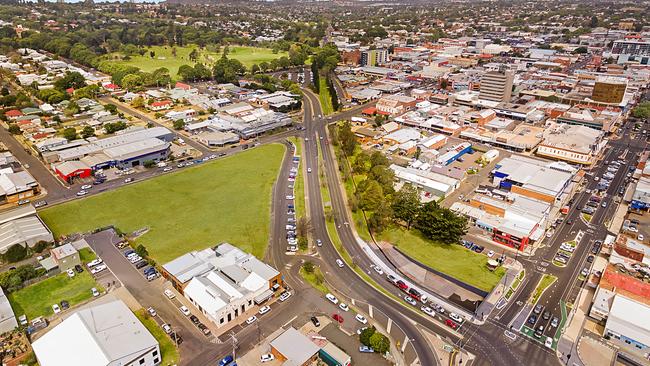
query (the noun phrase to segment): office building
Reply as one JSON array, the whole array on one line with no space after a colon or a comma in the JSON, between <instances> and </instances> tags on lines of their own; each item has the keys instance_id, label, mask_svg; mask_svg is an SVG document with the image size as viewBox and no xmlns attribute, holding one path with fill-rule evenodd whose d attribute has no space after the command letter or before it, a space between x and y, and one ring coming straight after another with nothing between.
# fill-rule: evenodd
<instances>
[{"instance_id":1,"label":"office building","mask_svg":"<svg viewBox=\"0 0 650 366\"><path fill-rule=\"evenodd\" d=\"M592 99L597 102L614 104L618 104L622 102L627 88L627 79L623 78L608 76L597 77L592 94Z\"/></svg>"},{"instance_id":2,"label":"office building","mask_svg":"<svg viewBox=\"0 0 650 366\"><path fill-rule=\"evenodd\" d=\"M360 57L360 66L375 66L382 65L388 62L388 51L384 49L376 49L370 50L362 51Z\"/></svg>"},{"instance_id":3,"label":"office building","mask_svg":"<svg viewBox=\"0 0 650 366\"><path fill-rule=\"evenodd\" d=\"M650 42L642 40L631 40L615 40L612 46L611 55L617 59L617 63L621 64L627 62L633 61L634 62L638 62L643 65L650 65Z\"/></svg>"},{"instance_id":4,"label":"office building","mask_svg":"<svg viewBox=\"0 0 650 366\"><path fill-rule=\"evenodd\" d=\"M480 84L480 88L479 99L500 102L509 102L511 98L513 82L514 80L514 72L509 70L501 69L494 71L489 71L483 74Z\"/></svg>"}]
</instances>

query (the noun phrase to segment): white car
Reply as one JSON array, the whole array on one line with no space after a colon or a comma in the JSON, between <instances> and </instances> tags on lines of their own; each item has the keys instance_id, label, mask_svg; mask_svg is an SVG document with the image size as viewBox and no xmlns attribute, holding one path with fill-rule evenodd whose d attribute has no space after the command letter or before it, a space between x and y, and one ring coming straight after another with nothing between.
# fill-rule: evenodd
<instances>
[{"instance_id":1,"label":"white car","mask_svg":"<svg viewBox=\"0 0 650 366\"><path fill-rule=\"evenodd\" d=\"M157 313L153 307L149 307L147 310L149 314L153 317L154 317L158 314Z\"/></svg>"},{"instance_id":2,"label":"white car","mask_svg":"<svg viewBox=\"0 0 650 366\"><path fill-rule=\"evenodd\" d=\"M257 320L257 317L256 316L252 316L250 317L246 320L246 324L251 324Z\"/></svg>"},{"instance_id":3,"label":"white car","mask_svg":"<svg viewBox=\"0 0 650 366\"><path fill-rule=\"evenodd\" d=\"M491 258L494 256L495 252L492 250L490 250L487 254L488 257Z\"/></svg>"},{"instance_id":4,"label":"white car","mask_svg":"<svg viewBox=\"0 0 650 366\"><path fill-rule=\"evenodd\" d=\"M553 338L549 337L548 336L545 342L545 346L548 348L552 348L553 342Z\"/></svg>"},{"instance_id":5,"label":"white car","mask_svg":"<svg viewBox=\"0 0 650 366\"><path fill-rule=\"evenodd\" d=\"M644 236L643 234L639 234L637 238L639 241L643 241L644 240Z\"/></svg>"},{"instance_id":6,"label":"white car","mask_svg":"<svg viewBox=\"0 0 650 366\"><path fill-rule=\"evenodd\" d=\"M417 304L416 300L409 296L405 296L404 299L406 302L414 306L418 305Z\"/></svg>"},{"instance_id":7,"label":"white car","mask_svg":"<svg viewBox=\"0 0 650 366\"><path fill-rule=\"evenodd\" d=\"M355 317L356 320L363 324L367 324L368 321L367 320L363 315L359 314L358 313Z\"/></svg>"},{"instance_id":8,"label":"white car","mask_svg":"<svg viewBox=\"0 0 650 366\"><path fill-rule=\"evenodd\" d=\"M73 278L75 275L75 273L73 269L69 269L65 272L67 272L68 277Z\"/></svg>"},{"instance_id":9,"label":"white car","mask_svg":"<svg viewBox=\"0 0 650 366\"><path fill-rule=\"evenodd\" d=\"M450 314L449 312L449 317L453 320L460 324L465 320L462 317L455 313L451 312Z\"/></svg>"},{"instance_id":10,"label":"white car","mask_svg":"<svg viewBox=\"0 0 650 366\"><path fill-rule=\"evenodd\" d=\"M422 306L421 309L423 312L431 316L435 316L435 311L431 308L427 306Z\"/></svg>"},{"instance_id":11,"label":"white car","mask_svg":"<svg viewBox=\"0 0 650 366\"><path fill-rule=\"evenodd\" d=\"M288 200L293 200L295 197L292 195L287 195L286 198Z\"/></svg>"},{"instance_id":12,"label":"white car","mask_svg":"<svg viewBox=\"0 0 650 366\"><path fill-rule=\"evenodd\" d=\"M260 360L262 363L272 361L275 359L273 355L274 354L269 353L267 354L263 354L260 359Z\"/></svg>"},{"instance_id":13,"label":"white car","mask_svg":"<svg viewBox=\"0 0 650 366\"><path fill-rule=\"evenodd\" d=\"M336 305L339 301L335 296L330 293L328 293L327 295L326 293L326 298L331 302Z\"/></svg>"},{"instance_id":14,"label":"white car","mask_svg":"<svg viewBox=\"0 0 650 366\"><path fill-rule=\"evenodd\" d=\"M347 304L343 303L342 302L339 306L340 309L347 312L348 310L349 312L349 308Z\"/></svg>"},{"instance_id":15,"label":"white car","mask_svg":"<svg viewBox=\"0 0 650 366\"><path fill-rule=\"evenodd\" d=\"M107 266L105 264L102 264L98 265L94 268L91 271L92 274L96 274L101 272L107 269Z\"/></svg>"},{"instance_id":16,"label":"white car","mask_svg":"<svg viewBox=\"0 0 650 366\"><path fill-rule=\"evenodd\" d=\"M186 316L190 316L191 315L190 310L184 305L179 308L182 313Z\"/></svg>"},{"instance_id":17,"label":"white car","mask_svg":"<svg viewBox=\"0 0 650 366\"><path fill-rule=\"evenodd\" d=\"M267 313L272 310L271 309L270 306L265 306L261 308L260 309L258 313L260 314L258 315L263 315Z\"/></svg>"},{"instance_id":18,"label":"white car","mask_svg":"<svg viewBox=\"0 0 650 366\"><path fill-rule=\"evenodd\" d=\"M166 289L165 288L164 293L169 299L171 299L175 298L175 294L169 289Z\"/></svg>"},{"instance_id":19,"label":"white car","mask_svg":"<svg viewBox=\"0 0 650 366\"><path fill-rule=\"evenodd\" d=\"M100 295L99 291L95 288L91 288L91 292L93 297L96 297Z\"/></svg>"},{"instance_id":20,"label":"white car","mask_svg":"<svg viewBox=\"0 0 650 366\"><path fill-rule=\"evenodd\" d=\"M92 188L94 186L87 184L86 185L82 185L81 188L83 190L88 190Z\"/></svg>"},{"instance_id":21,"label":"white car","mask_svg":"<svg viewBox=\"0 0 650 366\"><path fill-rule=\"evenodd\" d=\"M103 262L101 258L97 258L87 263L87 267L90 268L97 265L101 264Z\"/></svg>"},{"instance_id":22,"label":"white car","mask_svg":"<svg viewBox=\"0 0 650 366\"><path fill-rule=\"evenodd\" d=\"M162 327L163 329L166 334L170 334L172 329L171 330L171 326L168 324L163 324Z\"/></svg>"},{"instance_id":23,"label":"white car","mask_svg":"<svg viewBox=\"0 0 650 366\"><path fill-rule=\"evenodd\" d=\"M61 310L58 304L53 304L52 307L53 312L56 314L60 313L61 311Z\"/></svg>"},{"instance_id":24,"label":"white car","mask_svg":"<svg viewBox=\"0 0 650 366\"><path fill-rule=\"evenodd\" d=\"M308 173L311 173L312 171L311 167L310 169L309 167L307 170Z\"/></svg>"},{"instance_id":25,"label":"white car","mask_svg":"<svg viewBox=\"0 0 650 366\"><path fill-rule=\"evenodd\" d=\"M336 259L336 264L337 262L338 267L343 268L344 266L344 264L342 260L340 259Z\"/></svg>"},{"instance_id":26,"label":"white car","mask_svg":"<svg viewBox=\"0 0 650 366\"><path fill-rule=\"evenodd\" d=\"M172 168L174 167L165 167L163 170L163 172L168 172L174 169Z\"/></svg>"},{"instance_id":27,"label":"white car","mask_svg":"<svg viewBox=\"0 0 650 366\"><path fill-rule=\"evenodd\" d=\"M291 292L287 291L285 292L283 292L279 298L279 301L283 302L284 301L288 299L291 295Z\"/></svg>"},{"instance_id":28,"label":"white car","mask_svg":"<svg viewBox=\"0 0 650 366\"><path fill-rule=\"evenodd\" d=\"M373 265L373 269L376 270L374 271L380 275L383 275L384 272L383 271L379 266Z\"/></svg>"},{"instance_id":29,"label":"white car","mask_svg":"<svg viewBox=\"0 0 650 366\"><path fill-rule=\"evenodd\" d=\"M88 192L84 190L81 190L75 194L78 196L83 196L87 194Z\"/></svg>"}]
</instances>

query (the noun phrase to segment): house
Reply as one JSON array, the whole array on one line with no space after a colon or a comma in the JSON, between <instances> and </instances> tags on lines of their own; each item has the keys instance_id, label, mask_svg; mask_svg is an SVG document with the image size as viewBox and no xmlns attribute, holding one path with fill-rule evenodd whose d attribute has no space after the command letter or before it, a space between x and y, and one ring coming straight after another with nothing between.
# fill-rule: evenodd
<instances>
[{"instance_id":1,"label":"house","mask_svg":"<svg viewBox=\"0 0 650 366\"><path fill-rule=\"evenodd\" d=\"M81 264L80 256L78 251L69 243L60 246L52 249L50 251L52 257L62 272L66 271L69 269L74 269L75 266Z\"/></svg>"},{"instance_id":2,"label":"house","mask_svg":"<svg viewBox=\"0 0 650 366\"><path fill-rule=\"evenodd\" d=\"M149 109L153 111L157 111L164 110L171 108L173 105L172 101L168 100L164 100L160 101L155 101L149 105L148 106Z\"/></svg>"},{"instance_id":3,"label":"house","mask_svg":"<svg viewBox=\"0 0 650 366\"><path fill-rule=\"evenodd\" d=\"M21 111L16 109L13 109L5 112L5 116L10 120L15 120L19 117L24 115Z\"/></svg>"},{"instance_id":4,"label":"house","mask_svg":"<svg viewBox=\"0 0 650 366\"><path fill-rule=\"evenodd\" d=\"M161 354L158 342L142 323L121 300L87 307L74 313L32 343L32 347L39 364L43 366L120 366L124 365L155 366L161 364Z\"/></svg>"},{"instance_id":5,"label":"house","mask_svg":"<svg viewBox=\"0 0 650 366\"><path fill-rule=\"evenodd\" d=\"M121 88L117 85L112 83L107 83L109 84L104 84L103 87L106 91L110 92L114 92L119 90Z\"/></svg>"}]
</instances>

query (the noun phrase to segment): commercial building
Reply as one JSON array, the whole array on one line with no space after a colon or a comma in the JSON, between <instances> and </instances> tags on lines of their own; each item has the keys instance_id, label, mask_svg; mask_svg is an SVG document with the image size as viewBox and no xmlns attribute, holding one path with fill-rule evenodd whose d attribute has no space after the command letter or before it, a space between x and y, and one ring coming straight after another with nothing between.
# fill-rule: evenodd
<instances>
[{"instance_id":1,"label":"commercial building","mask_svg":"<svg viewBox=\"0 0 650 366\"><path fill-rule=\"evenodd\" d=\"M17 172L0 173L0 203L13 203L39 195L41 190L38 182L30 175L28 171L19 171Z\"/></svg>"},{"instance_id":2,"label":"commercial building","mask_svg":"<svg viewBox=\"0 0 650 366\"><path fill-rule=\"evenodd\" d=\"M650 41L626 39L624 40L617 40L612 43L611 55L617 58L617 63L621 64L632 61L633 62L637 62L643 65L650 65Z\"/></svg>"},{"instance_id":3,"label":"commercial building","mask_svg":"<svg viewBox=\"0 0 650 366\"><path fill-rule=\"evenodd\" d=\"M502 69L498 70L490 71L485 72L481 78L479 99L500 102L509 102L511 98L513 82L514 80L514 72L509 70Z\"/></svg>"},{"instance_id":4,"label":"commercial building","mask_svg":"<svg viewBox=\"0 0 650 366\"><path fill-rule=\"evenodd\" d=\"M10 303L4 292L0 286L0 334L11 331L17 328L18 324L14 313Z\"/></svg>"},{"instance_id":5,"label":"commercial building","mask_svg":"<svg viewBox=\"0 0 650 366\"><path fill-rule=\"evenodd\" d=\"M282 361L284 365L301 366L310 365L318 359L319 347L308 338L293 327L291 327L270 342L271 352L275 357L278 360Z\"/></svg>"},{"instance_id":6,"label":"commercial building","mask_svg":"<svg viewBox=\"0 0 650 366\"><path fill-rule=\"evenodd\" d=\"M77 160L72 160L51 165L54 171L62 180L71 183L76 179L89 178L92 174L92 168L85 163Z\"/></svg>"},{"instance_id":7,"label":"commercial building","mask_svg":"<svg viewBox=\"0 0 650 366\"><path fill-rule=\"evenodd\" d=\"M34 207L30 205L26 205L12 210L3 212L0 216L0 253L5 253L11 247L15 245L20 245L24 247L33 247L40 241L53 242L54 238L52 233L36 214Z\"/></svg>"},{"instance_id":8,"label":"commercial building","mask_svg":"<svg viewBox=\"0 0 650 366\"><path fill-rule=\"evenodd\" d=\"M273 295L273 291L283 284L281 275L278 271L254 257L227 243L223 243L215 247L188 253L164 265L162 273L164 277L171 281L172 285L188 299L194 306L217 326L221 327L231 322L257 304L264 302Z\"/></svg>"},{"instance_id":9,"label":"commercial building","mask_svg":"<svg viewBox=\"0 0 650 366\"><path fill-rule=\"evenodd\" d=\"M650 346L650 306L633 300L626 297L615 295L605 326L604 336L624 343L641 351L646 351Z\"/></svg>"},{"instance_id":10,"label":"commercial building","mask_svg":"<svg viewBox=\"0 0 650 366\"><path fill-rule=\"evenodd\" d=\"M552 205L561 202L564 195L572 180L574 173L569 171L559 169L560 166L540 160L534 159L519 155L513 155L500 161L491 173L494 184L503 190L548 203ZM569 169L571 167L563 167Z\"/></svg>"},{"instance_id":11,"label":"commercial building","mask_svg":"<svg viewBox=\"0 0 650 366\"><path fill-rule=\"evenodd\" d=\"M459 188L460 184L459 180L437 173L407 167L403 167L393 164L389 167L393 170L396 179L403 183L407 183L428 192L437 197L444 197L451 193L455 190Z\"/></svg>"},{"instance_id":12,"label":"commercial building","mask_svg":"<svg viewBox=\"0 0 650 366\"><path fill-rule=\"evenodd\" d=\"M445 166L450 164L462 157L463 155L472 152L472 146L469 142L464 142L450 148L449 151L437 157L437 163Z\"/></svg>"},{"instance_id":13,"label":"commercial building","mask_svg":"<svg viewBox=\"0 0 650 366\"><path fill-rule=\"evenodd\" d=\"M74 313L34 342L32 346L37 359L41 366L121 366L126 365L141 366L155 366L161 364L161 356L159 344L147 329L121 300L88 307Z\"/></svg>"},{"instance_id":14,"label":"commercial building","mask_svg":"<svg viewBox=\"0 0 650 366\"><path fill-rule=\"evenodd\" d=\"M269 131L279 128L291 125L293 120L285 113L272 111L261 108L254 108L247 104L242 107L236 104L226 108L230 108L228 113L220 113L213 116L209 119L205 121L189 124L185 126L185 130L191 133L210 132L231 132L243 139L247 139L258 136Z\"/></svg>"},{"instance_id":15,"label":"commercial building","mask_svg":"<svg viewBox=\"0 0 650 366\"><path fill-rule=\"evenodd\" d=\"M641 177L637 183L633 193L630 205L630 208L637 210L646 210L650 209L650 178L645 177Z\"/></svg>"},{"instance_id":16,"label":"commercial building","mask_svg":"<svg viewBox=\"0 0 650 366\"><path fill-rule=\"evenodd\" d=\"M602 131L579 125L554 124L548 127L544 132L544 139L537 147L536 154L545 157L582 165L588 165L592 164L595 158L607 142Z\"/></svg>"},{"instance_id":17,"label":"commercial building","mask_svg":"<svg viewBox=\"0 0 650 366\"><path fill-rule=\"evenodd\" d=\"M572 125L580 125L599 130L606 131L606 132L611 131L612 127L621 119L621 113L614 110L592 108L584 105L576 105L559 116L557 118L557 122Z\"/></svg>"},{"instance_id":18,"label":"commercial building","mask_svg":"<svg viewBox=\"0 0 650 366\"><path fill-rule=\"evenodd\" d=\"M375 49L373 50L369 50L361 51L360 58L360 66L377 66L385 64L388 62L388 50L382 49Z\"/></svg>"},{"instance_id":19,"label":"commercial building","mask_svg":"<svg viewBox=\"0 0 650 366\"><path fill-rule=\"evenodd\" d=\"M591 99L598 102L612 104L619 104L622 102L626 92L628 83L627 79L619 77L607 76L601 76L596 79L593 90Z\"/></svg>"}]
</instances>

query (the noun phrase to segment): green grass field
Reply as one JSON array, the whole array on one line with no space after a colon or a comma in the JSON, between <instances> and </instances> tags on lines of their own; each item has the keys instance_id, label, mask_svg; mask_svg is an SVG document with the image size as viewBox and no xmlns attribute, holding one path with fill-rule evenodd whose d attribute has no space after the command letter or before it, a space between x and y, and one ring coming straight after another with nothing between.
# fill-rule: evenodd
<instances>
[{"instance_id":1,"label":"green grass field","mask_svg":"<svg viewBox=\"0 0 650 366\"><path fill-rule=\"evenodd\" d=\"M154 337L158 341L161 354L161 365L176 365L179 361L179 353L171 339L154 320L148 314L143 308L135 312L135 314L138 318Z\"/></svg>"},{"instance_id":2,"label":"green grass field","mask_svg":"<svg viewBox=\"0 0 650 366\"><path fill-rule=\"evenodd\" d=\"M321 76L319 79L319 99L322 109L324 115L329 115L334 113L330 92L327 86L327 82L325 77Z\"/></svg>"},{"instance_id":3,"label":"green grass field","mask_svg":"<svg viewBox=\"0 0 650 366\"><path fill-rule=\"evenodd\" d=\"M97 283L87 270L76 274L74 278L69 278L66 273L63 273L34 284L7 295L16 316L24 314L31 320L39 316L47 316L53 314L52 305L56 303L60 305L61 300L67 300L71 307L92 297L91 288L96 287L101 293L102 289Z\"/></svg>"},{"instance_id":4,"label":"green grass field","mask_svg":"<svg viewBox=\"0 0 650 366\"><path fill-rule=\"evenodd\" d=\"M437 243L424 239L413 229L409 231L400 228L392 227L383 232L378 239L392 243L409 256L432 268L485 291L491 291L506 272L501 266L494 271L490 271L486 265L488 258L484 255L477 254L459 245Z\"/></svg>"},{"instance_id":5,"label":"green grass field","mask_svg":"<svg viewBox=\"0 0 650 366\"><path fill-rule=\"evenodd\" d=\"M111 224L128 233L139 229L148 228L147 232L136 240L136 244L144 244L153 259L162 264L192 250L198 250L224 242L228 242L260 258L264 256L269 232L271 191L285 149L280 143L258 147L220 160L214 161L82 199L51 207L41 212L41 216L57 237L64 234L88 231Z\"/></svg>"},{"instance_id":6,"label":"green grass field","mask_svg":"<svg viewBox=\"0 0 650 366\"><path fill-rule=\"evenodd\" d=\"M151 46L144 55L131 56L130 60L115 61L115 62L137 67L146 72L150 72L161 67L169 68L172 78L176 77L179 67L185 64L190 65L195 63L189 60L189 55L193 49L197 49L200 54L198 61L209 67L222 56L223 46L218 53L213 52L190 45L191 46L176 47L176 56L172 55L172 47L166 46ZM257 63L258 64L264 61L268 62L274 59L289 55L285 52L273 53L271 49L242 46L230 46L228 57L232 59L238 59L248 68ZM150 57L149 51L155 51L154 58ZM114 57L120 54L113 54Z\"/></svg>"}]
</instances>

